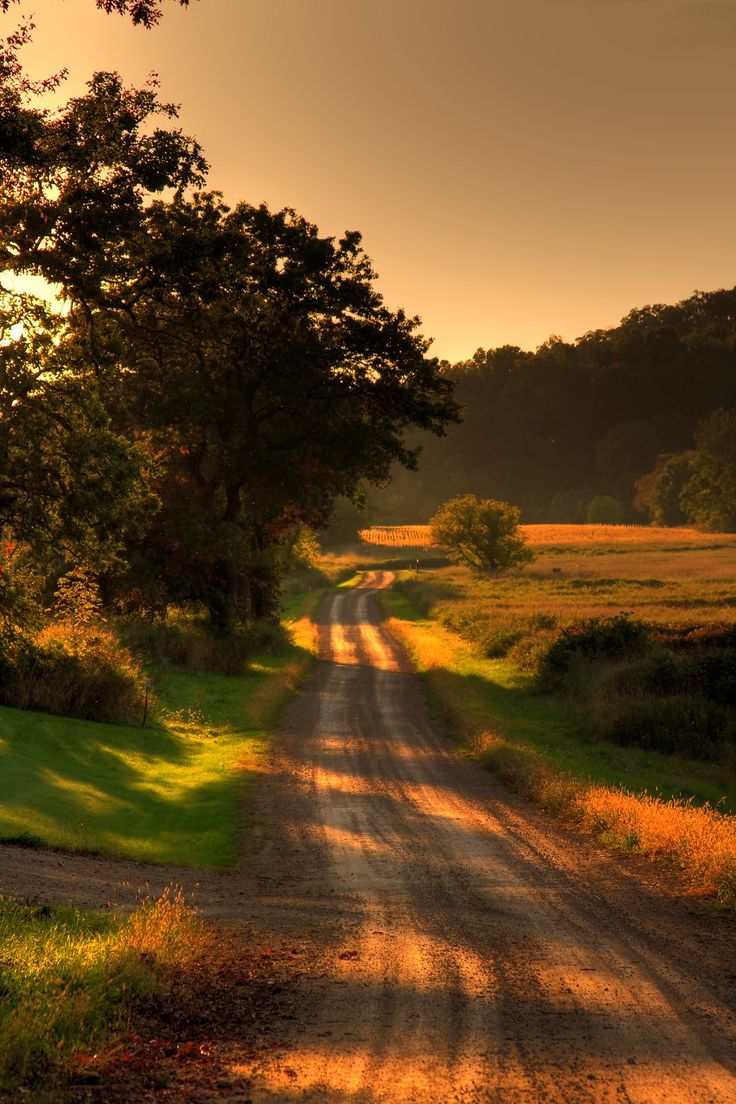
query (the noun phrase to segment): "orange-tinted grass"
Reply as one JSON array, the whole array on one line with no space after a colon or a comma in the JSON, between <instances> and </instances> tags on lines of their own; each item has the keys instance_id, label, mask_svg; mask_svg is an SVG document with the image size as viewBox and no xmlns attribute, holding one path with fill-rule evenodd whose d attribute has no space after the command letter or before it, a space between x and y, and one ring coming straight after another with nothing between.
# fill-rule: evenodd
<instances>
[{"instance_id":1,"label":"orange-tinted grass","mask_svg":"<svg viewBox=\"0 0 736 1104\"><path fill-rule=\"evenodd\" d=\"M141 1003L170 990L178 972L200 960L216 937L184 902L180 891L173 889L124 919L65 908L30 908L0 898L0 951L4 960L3 1001L0 1007L0 1098L50 1100L74 1069L91 1063L97 1052L109 1046L110 1034L127 1025Z\"/></svg>"},{"instance_id":2,"label":"orange-tinted grass","mask_svg":"<svg viewBox=\"0 0 736 1104\"><path fill-rule=\"evenodd\" d=\"M691 528L683 527L671 528L636 525L576 524L531 524L520 526L532 547L543 547L552 545L577 546L608 544L651 544L678 545L696 543L700 545L732 543L736 551L736 534L703 533ZM432 543L429 525L405 525L401 526L374 526L359 531L359 537L363 543L388 547L431 547Z\"/></svg>"},{"instance_id":3,"label":"orange-tinted grass","mask_svg":"<svg viewBox=\"0 0 736 1104\"><path fill-rule=\"evenodd\" d=\"M497 734L485 732L475 734L470 743L473 752L485 766L497 773L515 790L550 811L560 813L613 847L639 853L674 866L694 885L713 895L725 906L736 907L736 817L725 815L708 805L696 806L688 799L673 798L666 801L650 795L635 795L621 788L582 782L551 768L530 748L513 744Z\"/></svg>"},{"instance_id":4,"label":"orange-tinted grass","mask_svg":"<svg viewBox=\"0 0 736 1104\"><path fill-rule=\"evenodd\" d=\"M488 729L495 721L486 711L479 713L472 692L465 696L458 692L457 680L449 679L445 670L450 650L459 655L470 652L470 646L439 625L419 639L406 622L392 616L389 627L404 642L425 673L432 696L452 731L478 761L504 779L510 787L549 811L560 814L613 847L634 851L676 867L692 885L712 894L725 906L736 907L736 818L706 804L697 808L687 799L664 800L645 794L634 794L622 788L576 778L546 763L533 748L507 738L501 731Z\"/></svg>"}]
</instances>

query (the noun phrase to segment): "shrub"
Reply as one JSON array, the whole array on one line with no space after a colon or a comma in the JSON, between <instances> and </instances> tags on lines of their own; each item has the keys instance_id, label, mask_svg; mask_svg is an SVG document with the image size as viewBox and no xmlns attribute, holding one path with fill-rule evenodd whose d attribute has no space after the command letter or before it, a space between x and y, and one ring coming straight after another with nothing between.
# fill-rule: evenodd
<instances>
[{"instance_id":1,"label":"shrub","mask_svg":"<svg viewBox=\"0 0 736 1104\"><path fill-rule=\"evenodd\" d=\"M85 630L62 623L55 623L45 629L34 639L26 637L0 639L0 703L7 706L112 723L132 723L140 718L142 711L142 673L140 665L109 630L102 628Z\"/></svg>"},{"instance_id":2,"label":"shrub","mask_svg":"<svg viewBox=\"0 0 736 1104\"><path fill-rule=\"evenodd\" d=\"M635 746L686 757L731 764L736 750L736 724L725 708L702 697L682 694L659 698L623 698L595 712L593 724L597 737L626 746Z\"/></svg>"},{"instance_id":3,"label":"shrub","mask_svg":"<svg viewBox=\"0 0 736 1104\"><path fill-rule=\"evenodd\" d=\"M440 612L441 623L475 646L478 652L488 658L500 658L506 656L510 648L520 640L523 634L521 627L512 628L503 622L495 623L482 613L476 613L472 610L461 607L457 609L450 608Z\"/></svg>"},{"instance_id":4,"label":"shrub","mask_svg":"<svg viewBox=\"0 0 736 1104\"><path fill-rule=\"evenodd\" d=\"M725 705L736 703L736 649L687 653L656 648L636 659L616 665L602 672L596 687L597 694L604 697L633 696L659 697L681 693L687 693Z\"/></svg>"},{"instance_id":5,"label":"shrub","mask_svg":"<svg viewBox=\"0 0 736 1104\"><path fill-rule=\"evenodd\" d=\"M546 652L540 670L540 682L545 689L556 690L563 687L571 671L577 667L599 661L608 661L626 658L644 652L651 640L647 626L625 614L606 619L595 618L566 627Z\"/></svg>"},{"instance_id":6,"label":"shrub","mask_svg":"<svg viewBox=\"0 0 736 1104\"><path fill-rule=\"evenodd\" d=\"M606 700L622 696L638 696L657 697L674 694L690 684L693 664L689 657L682 657L661 649L657 649L628 661L624 661L606 668L600 674L596 683L596 695Z\"/></svg>"},{"instance_id":7,"label":"shrub","mask_svg":"<svg viewBox=\"0 0 736 1104\"><path fill-rule=\"evenodd\" d=\"M736 703L736 648L719 652L706 652L693 659L693 682L699 687L702 694L710 700L733 708Z\"/></svg>"},{"instance_id":8,"label":"shrub","mask_svg":"<svg viewBox=\"0 0 736 1104\"><path fill-rule=\"evenodd\" d=\"M179 623L133 623L122 626L120 632L130 648L143 656L147 665L160 668L170 664L197 673L236 675L243 674L250 659L257 653L275 651L283 645L285 638L283 627L271 622L256 622L226 638L212 636L205 624L191 620L183 620Z\"/></svg>"},{"instance_id":9,"label":"shrub","mask_svg":"<svg viewBox=\"0 0 736 1104\"><path fill-rule=\"evenodd\" d=\"M507 651L507 658L518 667L525 672L538 675L548 653L550 646L556 637L551 630L535 632L531 635L525 635Z\"/></svg>"}]
</instances>

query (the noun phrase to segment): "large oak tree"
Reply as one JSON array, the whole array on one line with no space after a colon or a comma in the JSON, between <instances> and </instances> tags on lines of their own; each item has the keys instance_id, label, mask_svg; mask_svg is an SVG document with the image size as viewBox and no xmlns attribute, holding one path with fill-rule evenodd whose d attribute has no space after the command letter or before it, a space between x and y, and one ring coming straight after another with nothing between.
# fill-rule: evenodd
<instances>
[{"instance_id":1,"label":"large oak tree","mask_svg":"<svg viewBox=\"0 0 736 1104\"><path fill-rule=\"evenodd\" d=\"M88 92L52 117L27 107L27 88L16 92L16 130L22 137L8 156L0 194L0 268L42 277L58 287L68 306L63 349L102 400L117 432L150 456L150 481L163 503L160 514L136 552L161 593L205 601L218 628L227 632L238 619L272 613L278 584L274 544L295 523L325 524L336 496L355 496L362 481L383 482L393 461L412 467L417 456L404 445L404 432L414 425L438 434L456 414L451 385L428 354L417 320L387 308L376 288L374 272L355 231L336 242L291 210L276 212L242 203L230 210L217 194L197 191L207 169L199 145L171 125L175 109L159 102L156 88L126 89L117 75L101 73L91 81Z\"/></svg>"}]
</instances>

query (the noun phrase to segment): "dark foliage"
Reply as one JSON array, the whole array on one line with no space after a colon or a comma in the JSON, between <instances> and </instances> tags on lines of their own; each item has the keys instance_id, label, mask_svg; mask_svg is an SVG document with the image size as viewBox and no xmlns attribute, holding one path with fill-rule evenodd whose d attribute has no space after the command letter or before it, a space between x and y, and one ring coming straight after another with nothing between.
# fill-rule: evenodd
<instances>
[{"instance_id":1,"label":"dark foliage","mask_svg":"<svg viewBox=\"0 0 736 1104\"><path fill-rule=\"evenodd\" d=\"M129 17L134 25L140 25L149 29L157 24L162 16L162 0L95 0L97 7L109 14L113 12ZM21 0L0 0L0 12L8 12L13 4L19 3ZM190 0L175 0L182 7L189 7Z\"/></svg>"},{"instance_id":2,"label":"dark foliage","mask_svg":"<svg viewBox=\"0 0 736 1104\"><path fill-rule=\"evenodd\" d=\"M140 88L127 88L116 73L96 73L85 93L52 114L34 108L35 87L25 80L17 56L31 33L27 27L0 52L3 114L10 139L0 151L0 267L58 285L70 311L63 316L0 286L0 522L29 543L128 578L127 607L153 616L171 602L205 604L216 632L227 637L240 623L276 616L283 563L281 545L300 525L323 526L337 497L360 500L363 484L384 482L393 462L412 467L417 453L404 439L413 426L436 433L457 416L450 381L440 374L416 319L385 307L358 232L348 230L340 240L320 236L316 227L290 209L277 212L243 203L228 209L217 194L198 191L208 170L199 144L171 124L177 109L159 100L155 80ZM23 310L36 312L31 325L18 327ZM136 17L131 3L108 5Z\"/></svg>"},{"instance_id":3,"label":"dark foliage","mask_svg":"<svg viewBox=\"0 0 736 1104\"><path fill-rule=\"evenodd\" d=\"M586 522L591 501L606 496L607 518L640 522L649 518L634 503L636 481L653 470L661 453L678 454L691 447L696 426L718 408L736 408L736 288L695 295L673 306L657 305L633 311L615 328L588 333L571 344L554 337L533 353L511 346L479 351L469 360L443 369L457 384L456 397L464 409L464 421L436 443L427 437L418 475L397 473L393 485L374 500L380 521L423 522L449 497L470 492L519 504L524 522ZM703 477L712 478L713 466Z\"/></svg>"},{"instance_id":4,"label":"dark foliage","mask_svg":"<svg viewBox=\"0 0 736 1104\"><path fill-rule=\"evenodd\" d=\"M736 761L736 634L734 627L650 627L624 616L603 621L593 621L568 628L547 649L541 660L539 682L544 689L567 694L584 727L599 740L733 766Z\"/></svg>"},{"instance_id":5,"label":"dark foliage","mask_svg":"<svg viewBox=\"0 0 736 1104\"><path fill-rule=\"evenodd\" d=\"M650 640L650 632L644 624L624 614L607 619L593 619L565 628L548 649L540 669L540 683L546 689L554 690L562 688L568 675L582 664L625 659L644 651Z\"/></svg>"}]
</instances>

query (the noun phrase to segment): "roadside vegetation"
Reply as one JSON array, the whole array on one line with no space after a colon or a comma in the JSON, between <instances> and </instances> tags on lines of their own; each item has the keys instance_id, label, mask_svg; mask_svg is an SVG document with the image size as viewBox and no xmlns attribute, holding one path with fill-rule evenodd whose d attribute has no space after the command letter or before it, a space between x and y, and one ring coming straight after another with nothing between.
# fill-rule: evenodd
<instances>
[{"instance_id":1,"label":"roadside vegetation","mask_svg":"<svg viewBox=\"0 0 736 1104\"><path fill-rule=\"evenodd\" d=\"M155 1000L159 1001L181 981L182 975L209 952L214 937L174 889L125 917L67 908L29 907L0 898L0 952L3 961L0 1012L0 1095L5 1099L57 1100L68 1083L94 1083L100 1062L99 1047L110 1049L110 1034L123 1032Z\"/></svg>"},{"instance_id":2,"label":"roadside vegetation","mask_svg":"<svg viewBox=\"0 0 736 1104\"><path fill-rule=\"evenodd\" d=\"M248 829L250 794L263 769L264 754L280 710L296 691L313 658L315 628L310 615L323 591L326 578L311 568L292 573L284 600L282 625L257 633L233 670L233 644L221 645L192 617L176 616L163 624L123 626L122 633L140 672L152 676L150 711L146 728L139 713L134 724L119 725L0 707L0 739L4 768L0 782L0 838L26 846L51 846L189 867L226 867L236 862L236 830ZM221 932L208 929L175 889L126 917L43 905L28 907L0 897L0 944L2 1004L0 1011L0 1100L30 1099L45 1104L67 1099L69 1087L120 1081L147 1091L171 1085L193 1061L209 1063L207 1015L218 1025L231 1006L250 1023L257 993L247 947L231 948ZM170 1011L165 1024L157 1020L167 1006Z\"/></svg>"},{"instance_id":3,"label":"roadside vegetation","mask_svg":"<svg viewBox=\"0 0 736 1104\"><path fill-rule=\"evenodd\" d=\"M426 680L431 701L465 747L520 791L621 848L640 851L672 863L726 904L736 904L736 727L736 631L734 627L735 537L702 541L699 534L672 531L663 543L650 531L616 527L603 542L596 527L576 527L576 544L550 543L540 526L534 563L515 575L480 575L458 566L403 573L397 589L384 595L394 629L405 640Z\"/></svg>"},{"instance_id":4,"label":"roadside vegetation","mask_svg":"<svg viewBox=\"0 0 736 1104\"><path fill-rule=\"evenodd\" d=\"M230 866L235 860L235 816L247 813L246 794L258 776L269 737L281 708L294 693L312 661L312 624L308 614L320 593L295 594L286 604L285 624L292 639L273 630L270 650L257 651L241 662L239 675L211 673L207 668L211 660L211 638L181 624L136 628L135 643L147 657L146 669L153 678L147 727L142 727L143 701L133 724L117 725L0 707L0 738L4 768L0 781L0 838L28 845L45 845L156 862L207 867ZM186 646L188 666L174 666L166 655L173 638L175 659Z\"/></svg>"}]
</instances>

